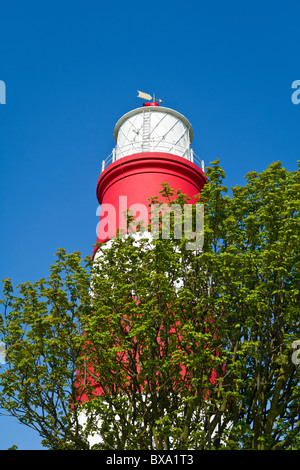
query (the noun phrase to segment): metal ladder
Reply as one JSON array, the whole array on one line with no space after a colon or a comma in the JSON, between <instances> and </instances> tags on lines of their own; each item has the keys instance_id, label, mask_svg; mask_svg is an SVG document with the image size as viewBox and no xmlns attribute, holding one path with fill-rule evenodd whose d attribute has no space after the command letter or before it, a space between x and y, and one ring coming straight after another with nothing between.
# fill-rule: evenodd
<instances>
[{"instance_id":1,"label":"metal ladder","mask_svg":"<svg viewBox=\"0 0 300 470\"><path fill-rule=\"evenodd\" d=\"M146 152L150 151L150 110L145 110L143 113L143 134L142 139L143 137L142 146L142 152Z\"/></svg>"}]
</instances>

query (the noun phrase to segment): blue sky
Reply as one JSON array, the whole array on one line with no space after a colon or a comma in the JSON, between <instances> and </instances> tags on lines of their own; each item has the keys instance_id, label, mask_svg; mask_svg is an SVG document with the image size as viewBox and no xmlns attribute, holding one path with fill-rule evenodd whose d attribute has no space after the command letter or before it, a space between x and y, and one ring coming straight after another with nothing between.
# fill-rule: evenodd
<instances>
[{"instance_id":1,"label":"blue sky","mask_svg":"<svg viewBox=\"0 0 300 470\"><path fill-rule=\"evenodd\" d=\"M164 100L164 105L183 113L193 125L194 135L193 150L208 164L218 157L226 173L227 186L243 185L247 171L262 171L271 163L278 160L289 170L296 169L300 154L300 106L292 103L292 81L300 79L299 60L299 2L188 1L118 2L75 1L17 2L2 2L0 24L0 79L6 83L6 105L0 105L0 278L11 277L14 285L27 280L34 281L48 275L56 250L62 246L69 252L80 250L84 256L91 253L96 239L97 210L96 185L102 162L112 151L114 125L123 114L143 103L137 97L137 90L153 93ZM41 449L39 435L10 418L0 417L0 450L15 444L21 449Z\"/></svg>"}]
</instances>

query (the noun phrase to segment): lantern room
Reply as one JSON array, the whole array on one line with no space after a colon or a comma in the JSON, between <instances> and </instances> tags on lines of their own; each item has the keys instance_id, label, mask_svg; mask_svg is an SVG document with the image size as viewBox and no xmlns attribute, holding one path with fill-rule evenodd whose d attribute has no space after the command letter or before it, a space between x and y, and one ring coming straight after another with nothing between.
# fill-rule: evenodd
<instances>
[{"instance_id":1,"label":"lantern room","mask_svg":"<svg viewBox=\"0 0 300 470\"><path fill-rule=\"evenodd\" d=\"M160 106L155 101L150 103L146 103L141 107L132 110L121 117L116 124L114 130L114 137L116 144L111 155L102 163L102 171L106 168L108 164L127 156L146 152L157 153L165 153L179 156L193 162L197 158L190 146L193 139L193 129L191 124L186 117L174 110L166 107ZM202 161L199 161L200 166L204 169Z\"/></svg>"}]
</instances>

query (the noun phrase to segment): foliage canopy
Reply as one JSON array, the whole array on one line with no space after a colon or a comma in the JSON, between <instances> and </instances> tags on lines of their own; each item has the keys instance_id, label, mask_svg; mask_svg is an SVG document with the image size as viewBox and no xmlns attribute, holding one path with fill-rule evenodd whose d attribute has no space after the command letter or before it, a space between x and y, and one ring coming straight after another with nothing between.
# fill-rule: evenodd
<instances>
[{"instance_id":1,"label":"foliage canopy","mask_svg":"<svg viewBox=\"0 0 300 470\"><path fill-rule=\"evenodd\" d=\"M186 238L152 239L143 236L138 243L131 237L116 238L109 247L100 247L101 255L93 264L91 258L82 261L79 253L68 254L61 248L49 276L33 284L28 282L20 285L16 294L9 279L4 280L0 329L0 338L6 345L6 364L0 368L0 405L5 413L15 416L24 424L38 430L45 446L51 449L90 449L88 437L95 434L93 449L300 449L299 368L293 347L299 339L300 203L300 170L289 172L277 161L261 173L249 172L245 186L232 187L230 196L223 182L225 175L217 160L207 170L208 181L196 203L205 205L204 245L201 251L186 250ZM164 185L161 195L171 203L184 204L188 198Z\"/></svg>"}]
</instances>

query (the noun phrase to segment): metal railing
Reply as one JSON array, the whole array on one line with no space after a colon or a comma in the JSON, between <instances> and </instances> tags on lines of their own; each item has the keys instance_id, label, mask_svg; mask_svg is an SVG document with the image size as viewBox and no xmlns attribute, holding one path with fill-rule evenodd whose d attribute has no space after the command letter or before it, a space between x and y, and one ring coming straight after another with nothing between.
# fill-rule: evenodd
<instances>
[{"instance_id":1,"label":"metal railing","mask_svg":"<svg viewBox=\"0 0 300 470\"><path fill-rule=\"evenodd\" d=\"M106 159L102 161L102 165L101 172L103 172L108 165L127 156L132 155L136 153L155 152L162 152L177 155L190 161L194 163L201 168L203 172L205 171L204 160L200 159L191 148L184 148L174 144L165 142L161 142L158 144L154 141L150 141L149 149L145 150L145 148L142 143L131 143L121 148L116 146L114 147L112 152Z\"/></svg>"}]
</instances>

